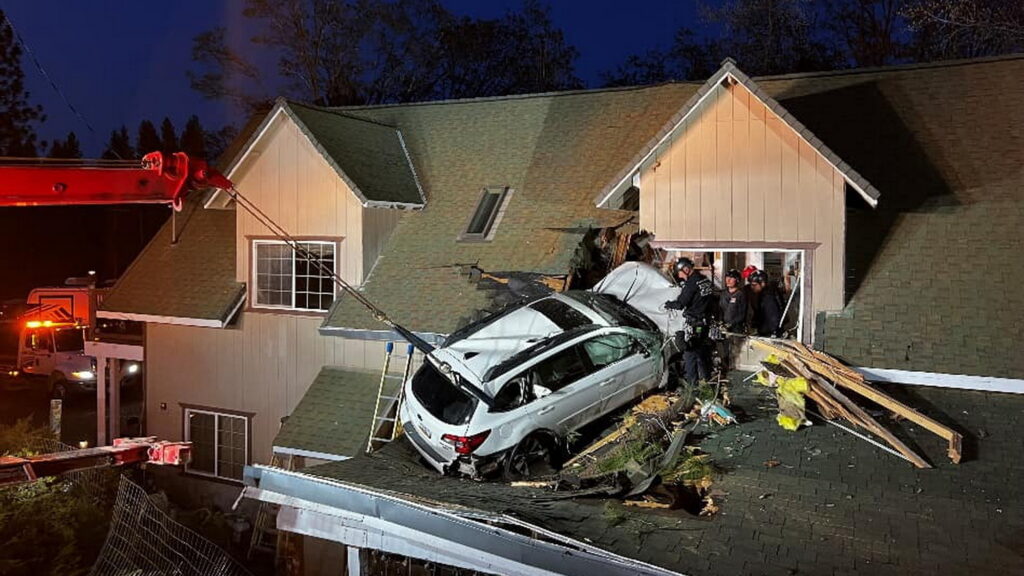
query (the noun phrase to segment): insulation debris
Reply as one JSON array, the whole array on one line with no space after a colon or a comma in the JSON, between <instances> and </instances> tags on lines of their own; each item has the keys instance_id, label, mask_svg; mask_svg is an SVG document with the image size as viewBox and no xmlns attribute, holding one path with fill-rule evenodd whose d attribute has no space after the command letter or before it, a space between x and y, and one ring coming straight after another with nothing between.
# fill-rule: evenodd
<instances>
[{"instance_id":1,"label":"insulation debris","mask_svg":"<svg viewBox=\"0 0 1024 576\"><path fill-rule=\"evenodd\" d=\"M868 383L862 375L827 354L811 349L799 342L757 338L751 338L753 345L770 353L763 363L765 368L757 377L760 383L776 387L780 405L779 424L788 429L795 430L803 420L804 398L808 398L816 404L823 418L829 421L841 419L880 438L901 456L920 468L931 468L930 464L908 447L862 408L841 392L839 388L853 392L890 411L897 416L915 423L947 441L949 458L955 463L960 462L962 438L961 434L885 394Z\"/></svg>"}]
</instances>

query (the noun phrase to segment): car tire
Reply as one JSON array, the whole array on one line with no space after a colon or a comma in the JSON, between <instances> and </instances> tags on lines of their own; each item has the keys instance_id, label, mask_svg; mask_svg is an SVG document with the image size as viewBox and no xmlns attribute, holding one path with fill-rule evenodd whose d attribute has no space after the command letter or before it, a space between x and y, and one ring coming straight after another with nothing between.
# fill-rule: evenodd
<instances>
[{"instance_id":1,"label":"car tire","mask_svg":"<svg viewBox=\"0 0 1024 576\"><path fill-rule=\"evenodd\" d=\"M505 461L504 476L507 481L516 481L554 474L559 469L561 462L559 444L554 436L548 433L536 432L529 435L519 442L509 453Z\"/></svg>"}]
</instances>

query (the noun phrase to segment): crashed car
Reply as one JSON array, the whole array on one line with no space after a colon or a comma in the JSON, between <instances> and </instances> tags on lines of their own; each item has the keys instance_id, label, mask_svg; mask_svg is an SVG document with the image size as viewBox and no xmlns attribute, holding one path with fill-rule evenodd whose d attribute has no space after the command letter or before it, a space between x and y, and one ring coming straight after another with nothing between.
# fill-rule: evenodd
<instances>
[{"instance_id":1,"label":"crashed car","mask_svg":"<svg viewBox=\"0 0 1024 576\"><path fill-rule=\"evenodd\" d=\"M669 313L652 302L657 298L672 299L680 289L651 266L630 264L615 270L594 290L552 294L500 312L452 334L443 345L430 353L418 371L405 384L400 416L405 436L429 465L443 474L461 474L479 478L499 471L511 478L527 477L539 468L554 468L566 438L577 429L629 403L667 381L664 353Z\"/></svg>"}]
</instances>

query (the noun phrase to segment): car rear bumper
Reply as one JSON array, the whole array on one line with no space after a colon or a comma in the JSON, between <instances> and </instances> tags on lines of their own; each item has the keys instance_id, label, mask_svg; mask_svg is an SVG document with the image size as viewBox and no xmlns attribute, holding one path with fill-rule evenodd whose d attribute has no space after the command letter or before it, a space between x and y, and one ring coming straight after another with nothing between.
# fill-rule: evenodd
<instances>
[{"instance_id":1,"label":"car rear bumper","mask_svg":"<svg viewBox=\"0 0 1024 576\"><path fill-rule=\"evenodd\" d=\"M490 475L498 469L499 458L492 456L479 457L474 455L462 455L452 459L446 458L441 454L425 439L412 422L407 421L402 423L405 435L416 450L430 466L440 473L447 475L464 475L476 479Z\"/></svg>"}]
</instances>

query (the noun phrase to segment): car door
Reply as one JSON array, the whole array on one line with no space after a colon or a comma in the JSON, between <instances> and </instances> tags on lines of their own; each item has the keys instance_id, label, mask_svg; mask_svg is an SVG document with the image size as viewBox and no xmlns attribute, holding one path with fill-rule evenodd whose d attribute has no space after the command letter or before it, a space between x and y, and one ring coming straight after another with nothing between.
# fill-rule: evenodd
<instances>
[{"instance_id":1,"label":"car door","mask_svg":"<svg viewBox=\"0 0 1024 576\"><path fill-rule=\"evenodd\" d=\"M577 428L588 421L587 417L595 405L601 403L601 392L590 365L583 356L583 352L577 344L570 344L541 361L528 370L532 387L537 399L528 404L530 415L536 427L552 430L559 434L564 434Z\"/></svg>"},{"instance_id":2,"label":"car door","mask_svg":"<svg viewBox=\"0 0 1024 576\"><path fill-rule=\"evenodd\" d=\"M595 376L599 381L602 397L600 406L595 417L613 410L632 401L654 385L658 376L655 369L656 365L651 355L643 354L643 347L631 336L618 331L597 336L584 341L581 347L596 371Z\"/></svg>"}]
</instances>

